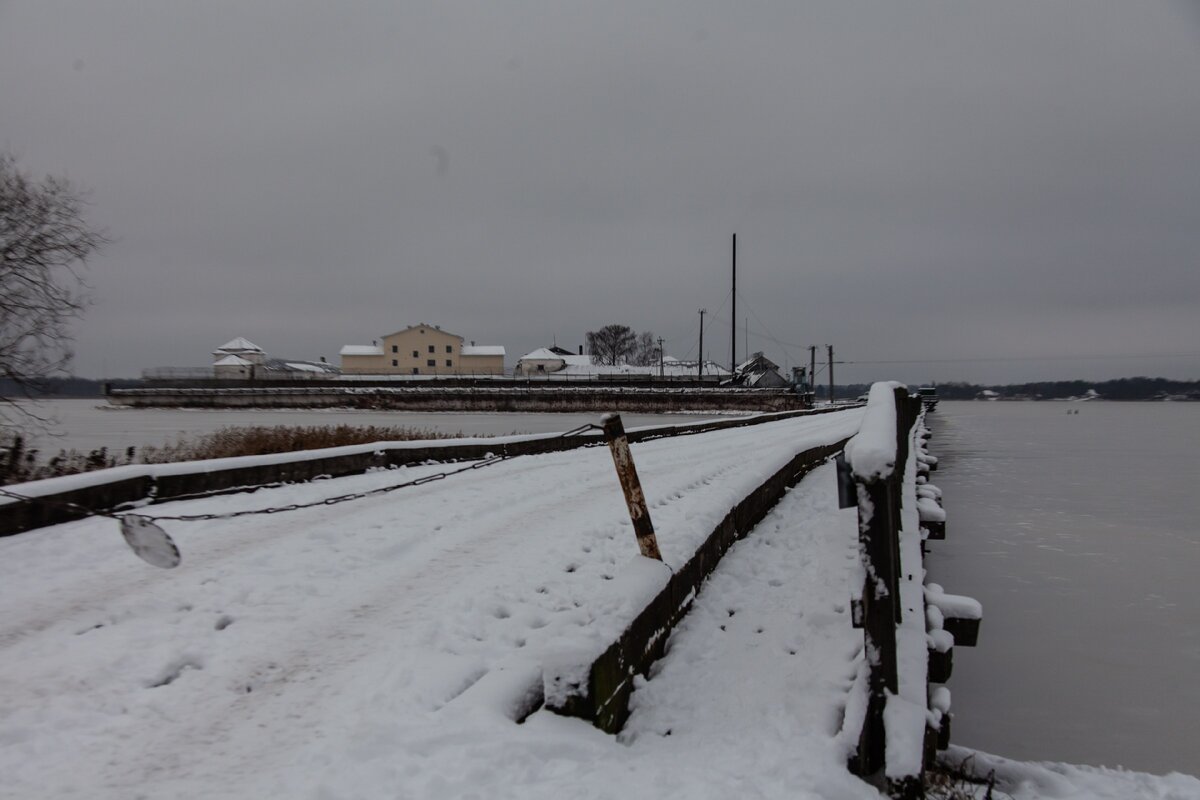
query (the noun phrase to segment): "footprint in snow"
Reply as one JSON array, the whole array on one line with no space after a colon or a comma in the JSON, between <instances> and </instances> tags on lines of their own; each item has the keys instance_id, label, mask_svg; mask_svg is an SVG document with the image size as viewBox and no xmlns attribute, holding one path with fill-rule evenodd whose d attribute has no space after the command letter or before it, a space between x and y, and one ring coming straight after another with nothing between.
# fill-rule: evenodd
<instances>
[{"instance_id":1,"label":"footprint in snow","mask_svg":"<svg viewBox=\"0 0 1200 800\"><path fill-rule=\"evenodd\" d=\"M188 669L201 670L203 666L202 662L198 657L187 655L178 658L167 664L159 673L157 677L146 684L146 688L157 688L169 685L174 682Z\"/></svg>"}]
</instances>

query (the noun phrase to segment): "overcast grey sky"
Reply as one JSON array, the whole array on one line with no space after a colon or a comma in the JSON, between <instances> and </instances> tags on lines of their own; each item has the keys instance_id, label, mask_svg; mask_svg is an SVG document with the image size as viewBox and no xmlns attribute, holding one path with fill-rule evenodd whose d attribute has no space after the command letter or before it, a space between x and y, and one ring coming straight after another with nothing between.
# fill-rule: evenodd
<instances>
[{"instance_id":1,"label":"overcast grey sky","mask_svg":"<svg viewBox=\"0 0 1200 800\"><path fill-rule=\"evenodd\" d=\"M298 0L177 3L0 0L0 142L28 172L64 174L92 192L91 217L116 239L89 268L97 302L78 328L78 374L132 376L148 365L204 365L212 348L239 334L282 356L312 359L422 321L517 355L553 341L575 348L588 330L614 321L664 336L670 354L695 357L699 307L708 307L705 351L728 362L730 320L750 327L750 346L785 365L807 362L807 344L836 346L839 382L878 379L1008 381L1153 375L1200 379L1200 11L1195 0L996 0L985 2L447 2L311 3ZM738 232L739 302L734 318L728 301L730 233Z\"/></svg>"}]
</instances>

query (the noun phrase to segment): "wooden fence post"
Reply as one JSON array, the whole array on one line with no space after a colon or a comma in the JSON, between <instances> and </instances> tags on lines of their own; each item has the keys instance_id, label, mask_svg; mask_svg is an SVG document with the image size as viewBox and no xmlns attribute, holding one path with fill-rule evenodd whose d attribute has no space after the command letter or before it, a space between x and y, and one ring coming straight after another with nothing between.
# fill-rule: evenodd
<instances>
[{"instance_id":1,"label":"wooden fence post","mask_svg":"<svg viewBox=\"0 0 1200 800\"><path fill-rule=\"evenodd\" d=\"M868 662L868 705L860 734L855 771L864 777L878 775L886 763L884 712L888 693L898 693L898 677L896 628L901 620L899 531L901 526L901 499L908 452L907 437L913 419L906 389L897 388L894 393L896 429L896 452L892 472L885 477L877 476L869 480L856 479L860 549L865 575L862 597L865 655Z\"/></svg>"},{"instance_id":2,"label":"wooden fence post","mask_svg":"<svg viewBox=\"0 0 1200 800\"><path fill-rule=\"evenodd\" d=\"M626 500L641 554L646 557L662 561L652 523L620 415L610 414L603 418L602 425L605 439L609 446L623 492Z\"/></svg>"},{"instance_id":3,"label":"wooden fence post","mask_svg":"<svg viewBox=\"0 0 1200 800\"><path fill-rule=\"evenodd\" d=\"M884 767L886 731L883 716L887 692L895 693L898 688L897 655L895 628L899 605L895 580L897 566L893 509L894 502L889 479L879 479L866 483L858 483L860 549L866 574L862 597L865 653L869 666L868 683L868 706L859 741L857 769L861 775L870 776Z\"/></svg>"}]
</instances>

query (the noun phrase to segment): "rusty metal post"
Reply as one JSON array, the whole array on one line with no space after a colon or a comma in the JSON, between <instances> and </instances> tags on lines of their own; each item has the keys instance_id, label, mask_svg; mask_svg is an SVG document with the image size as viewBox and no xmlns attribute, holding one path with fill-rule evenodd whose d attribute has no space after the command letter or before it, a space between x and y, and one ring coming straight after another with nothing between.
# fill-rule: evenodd
<instances>
[{"instance_id":1,"label":"rusty metal post","mask_svg":"<svg viewBox=\"0 0 1200 800\"><path fill-rule=\"evenodd\" d=\"M603 432L611 452L618 476L627 504L641 554L646 557L662 561L652 523L620 415L611 413L603 419Z\"/></svg>"}]
</instances>

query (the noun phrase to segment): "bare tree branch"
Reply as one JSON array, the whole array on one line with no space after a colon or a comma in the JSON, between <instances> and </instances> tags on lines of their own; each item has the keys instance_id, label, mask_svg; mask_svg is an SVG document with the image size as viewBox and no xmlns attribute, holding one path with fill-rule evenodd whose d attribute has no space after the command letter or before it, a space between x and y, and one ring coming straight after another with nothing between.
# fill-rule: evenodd
<instances>
[{"instance_id":1,"label":"bare tree branch","mask_svg":"<svg viewBox=\"0 0 1200 800\"><path fill-rule=\"evenodd\" d=\"M0 153L0 377L11 379L26 400L36 394L43 379L64 371L73 356L70 323L81 316L90 304L89 288L80 273L88 258L109 241L104 232L88 226L82 217L87 198L64 178L47 176L38 181L18 170L14 156ZM0 427L8 430L45 420L43 416L11 398L0 398Z\"/></svg>"},{"instance_id":2,"label":"bare tree branch","mask_svg":"<svg viewBox=\"0 0 1200 800\"><path fill-rule=\"evenodd\" d=\"M633 349L628 358L628 363L639 366L650 366L659 364L659 349L654 334L650 331L644 331L638 335Z\"/></svg>"}]
</instances>

